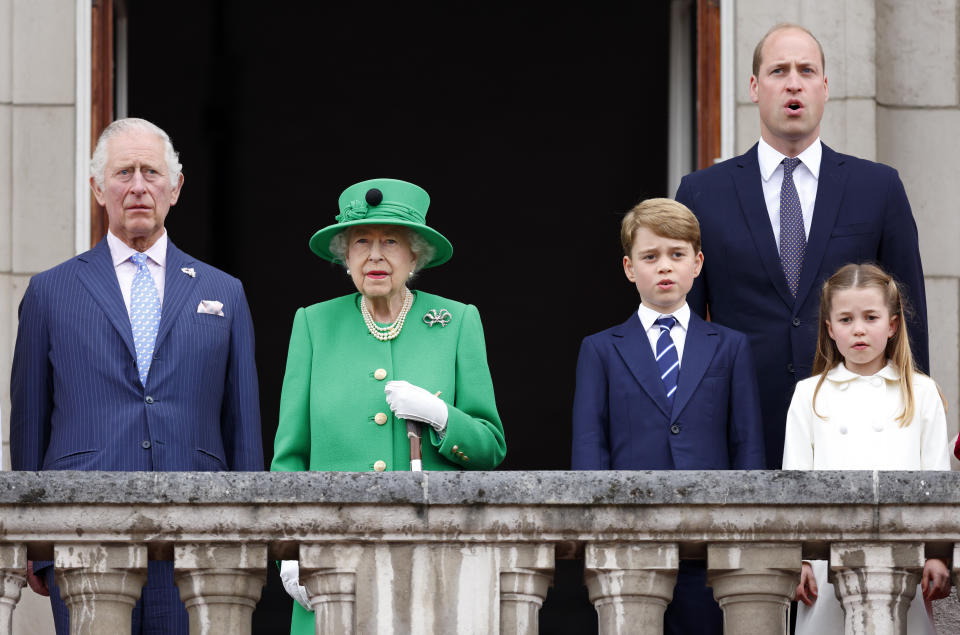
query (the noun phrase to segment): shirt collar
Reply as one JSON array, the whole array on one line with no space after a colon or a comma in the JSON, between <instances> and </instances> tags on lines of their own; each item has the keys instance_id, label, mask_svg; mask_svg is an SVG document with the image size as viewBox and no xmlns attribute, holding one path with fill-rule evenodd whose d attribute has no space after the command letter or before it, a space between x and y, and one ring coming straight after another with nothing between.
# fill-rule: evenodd
<instances>
[{"instance_id":1,"label":"shirt collar","mask_svg":"<svg viewBox=\"0 0 960 635\"><path fill-rule=\"evenodd\" d=\"M108 228L107 235L107 241L111 254L114 268L129 260L129 258L137 251L116 237ZM147 257L162 268L165 267L168 239L166 229L152 246L146 250Z\"/></svg>"},{"instance_id":2,"label":"shirt collar","mask_svg":"<svg viewBox=\"0 0 960 635\"><path fill-rule=\"evenodd\" d=\"M650 330L654 325L655 320L664 315L645 305L641 304L638 310L638 315L645 330ZM684 332L687 330L690 317L690 308L685 302L678 310L670 314L677 320L677 325L683 328Z\"/></svg>"},{"instance_id":3,"label":"shirt collar","mask_svg":"<svg viewBox=\"0 0 960 635\"><path fill-rule=\"evenodd\" d=\"M775 149L761 138L758 144L758 161L762 179L768 181L786 156ZM818 180L822 156L822 144L819 137L797 156L812 174L814 178Z\"/></svg>"},{"instance_id":4,"label":"shirt collar","mask_svg":"<svg viewBox=\"0 0 960 635\"><path fill-rule=\"evenodd\" d=\"M847 369L842 362L829 371L826 376L828 380L838 383L848 382L861 378L866 378ZM900 377L900 373L894 364L888 360L887 364L873 376L880 377L889 381L899 381Z\"/></svg>"}]
</instances>

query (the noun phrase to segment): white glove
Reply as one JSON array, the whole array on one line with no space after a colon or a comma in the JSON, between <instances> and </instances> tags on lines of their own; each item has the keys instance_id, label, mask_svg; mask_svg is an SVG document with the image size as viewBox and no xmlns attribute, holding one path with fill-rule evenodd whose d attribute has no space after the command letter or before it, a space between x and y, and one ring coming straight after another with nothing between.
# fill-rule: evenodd
<instances>
[{"instance_id":1,"label":"white glove","mask_svg":"<svg viewBox=\"0 0 960 635\"><path fill-rule=\"evenodd\" d=\"M446 428L448 417L447 404L437 396L420 387L413 385L406 381L390 381L385 386L386 401L395 415L400 418L428 423L438 433L442 433Z\"/></svg>"},{"instance_id":2,"label":"white glove","mask_svg":"<svg viewBox=\"0 0 960 635\"><path fill-rule=\"evenodd\" d=\"M291 597L307 611L312 612L313 610L310 605L307 592L305 588L299 584L299 570L298 561L294 560L286 560L281 561L280 576L285 590Z\"/></svg>"}]
</instances>

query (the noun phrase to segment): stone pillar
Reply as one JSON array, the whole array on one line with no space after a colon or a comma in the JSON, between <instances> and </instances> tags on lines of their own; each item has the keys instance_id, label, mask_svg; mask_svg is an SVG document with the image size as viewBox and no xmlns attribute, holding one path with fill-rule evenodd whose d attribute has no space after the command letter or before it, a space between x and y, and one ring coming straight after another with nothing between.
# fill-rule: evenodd
<instances>
[{"instance_id":1,"label":"stone pillar","mask_svg":"<svg viewBox=\"0 0 960 635\"><path fill-rule=\"evenodd\" d=\"M0 545L0 635L9 635L13 633L12 619L13 611L19 601L22 587L26 584L25 570L27 562L26 546L19 544L11 545Z\"/></svg>"},{"instance_id":2,"label":"stone pillar","mask_svg":"<svg viewBox=\"0 0 960 635\"><path fill-rule=\"evenodd\" d=\"M874 635L907 635L907 610L916 592L924 562L924 547L922 543L902 543L880 542L869 543L844 542L831 544L830 567L837 596L841 601L845 617L845 635L869 634Z\"/></svg>"},{"instance_id":3,"label":"stone pillar","mask_svg":"<svg viewBox=\"0 0 960 635\"><path fill-rule=\"evenodd\" d=\"M62 598L70 612L70 635L99 635L105 633L130 633L132 610L140 595L141 589L146 580L147 550L145 545L97 544L67 543L54 545L54 559L56 570L56 578Z\"/></svg>"},{"instance_id":4,"label":"stone pillar","mask_svg":"<svg viewBox=\"0 0 960 635\"><path fill-rule=\"evenodd\" d=\"M664 609L672 599L679 563L679 550L676 544L651 543L641 544L619 543L600 543L586 545L585 556L586 579L589 596L598 613L599 634L604 635L635 633L662 633Z\"/></svg>"},{"instance_id":5,"label":"stone pillar","mask_svg":"<svg viewBox=\"0 0 960 635\"><path fill-rule=\"evenodd\" d=\"M315 617L315 629L317 633L328 633L340 635L353 635L356 631L356 574L364 547L354 544L314 544L300 546L299 571L301 584L306 588Z\"/></svg>"},{"instance_id":6,"label":"stone pillar","mask_svg":"<svg viewBox=\"0 0 960 635\"><path fill-rule=\"evenodd\" d=\"M249 635L252 627L252 614L261 595L261 590L266 581L267 546L263 544L219 544L201 543L176 545L174 551L175 578L183 602L188 612L191 634Z\"/></svg>"},{"instance_id":7,"label":"stone pillar","mask_svg":"<svg viewBox=\"0 0 960 635\"><path fill-rule=\"evenodd\" d=\"M960 600L960 543L955 543L953 552L952 565L952 580L958 596L958 600Z\"/></svg>"},{"instance_id":8,"label":"stone pillar","mask_svg":"<svg viewBox=\"0 0 960 635\"><path fill-rule=\"evenodd\" d=\"M501 549L500 575L500 634L535 635L539 632L539 612L553 579L554 557L554 547L546 545L521 545Z\"/></svg>"},{"instance_id":9,"label":"stone pillar","mask_svg":"<svg viewBox=\"0 0 960 635\"><path fill-rule=\"evenodd\" d=\"M765 543L708 544L707 559L707 580L724 614L724 634L729 635L748 635L752 633L787 634L789 622L789 607L799 581L802 558L801 544Z\"/></svg>"}]
</instances>

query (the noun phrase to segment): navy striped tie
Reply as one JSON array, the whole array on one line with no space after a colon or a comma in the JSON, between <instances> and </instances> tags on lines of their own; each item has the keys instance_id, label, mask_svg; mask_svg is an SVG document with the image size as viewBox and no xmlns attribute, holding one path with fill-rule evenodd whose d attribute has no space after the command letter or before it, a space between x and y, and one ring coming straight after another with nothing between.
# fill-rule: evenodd
<instances>
[{"instance_id":1,"label":"navy striped tie","mask_svg":"<svg viewBox=\"0 0 960 635\"><path fill-rule=\"evenodd\" d=\"M677 350L671 335L671 330L677 321L673 316L662 316L654 322L660 329L660 335L657 341L656 352L656 359L660 373L668 398L671 402L677 387L679 372L679 359Z\"/></svg>"},{"instance_id":2,"label":"navy striped tie","mask_svg":"<svg viewBox=\"0 0 960 635\"><path fill-rule=\"evenodd\" d=\"M797 190L793 178L793 172L800 162L800 158L784 158L783 163L783 180L780 195L780 254L782 266L791 294L796 296L800 274L805 253L806 237L802 213Z\"/></svg>"}]
</instances>

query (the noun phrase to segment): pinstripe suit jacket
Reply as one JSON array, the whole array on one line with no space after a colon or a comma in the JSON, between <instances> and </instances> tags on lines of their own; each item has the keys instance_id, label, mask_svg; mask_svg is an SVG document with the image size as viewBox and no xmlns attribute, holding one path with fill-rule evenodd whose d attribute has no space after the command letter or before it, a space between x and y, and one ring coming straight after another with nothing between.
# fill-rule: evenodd
<instances>
[{"instance_id":1,"label":"pinstripe suit jacket","mask_svg":"<svg viewBox=\"0 0 960 635\"><path fill-rule=\"evenodd\" d=\"M264 469L252 319L240 281L191 257L168 242L164 299L153 360L145 388L139 381L130 322L105 239L92 249L32 278L22 302L11 380L12 412L10 434L12 469L204 471ZM201 300L221 300L224 316L196 313ZM195 277L181 271L193 267Z\"/></svg>"}]
</instances>

